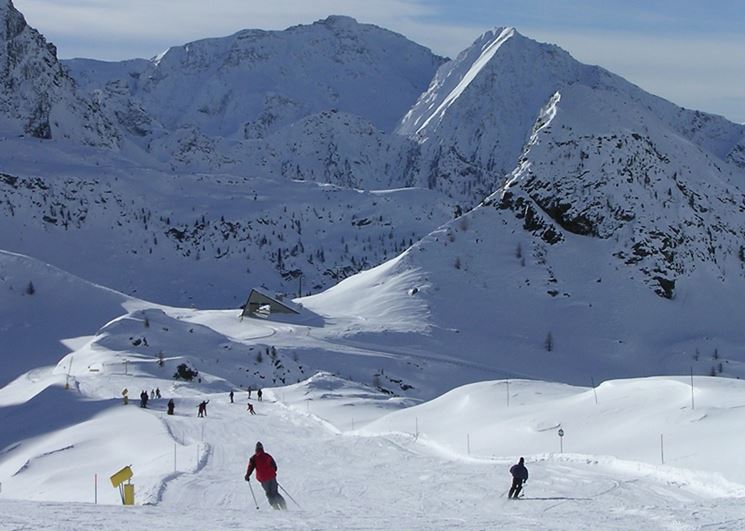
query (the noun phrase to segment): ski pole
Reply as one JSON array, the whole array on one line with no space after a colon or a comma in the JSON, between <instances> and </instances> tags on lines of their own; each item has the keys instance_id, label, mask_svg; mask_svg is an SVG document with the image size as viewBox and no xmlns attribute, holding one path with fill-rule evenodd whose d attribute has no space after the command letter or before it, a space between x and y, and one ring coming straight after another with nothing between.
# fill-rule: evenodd
<instances>
[{"instance_id":1,"label":"ski pole","mask_svg":"<svg viewBox=\"0 0 745 531\"><path fill-rule=\"evenodd\" d=\"M257 510L259 510L259 508L254 492L250 481L248 481L248 482L253 499Z\"/></svg>"},{"instance_id":2,"label":"ski pole","mask_svg":"<svg viewBox=\"0 0 745 531\"><path fill-rule=\"evenodd\" d=\"M298 508L302 509L302 508L299 504L291 495L282 485L278 483L279 488L298 506Z\"/></svg>"}]
</instances>

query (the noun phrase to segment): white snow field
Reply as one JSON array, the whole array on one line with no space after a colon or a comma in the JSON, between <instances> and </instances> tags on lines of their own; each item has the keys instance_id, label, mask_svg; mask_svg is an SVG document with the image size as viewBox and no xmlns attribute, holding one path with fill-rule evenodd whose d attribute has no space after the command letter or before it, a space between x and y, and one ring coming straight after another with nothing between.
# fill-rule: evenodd
<instances>
[{"instance_id":1,"label":"white snow field","mask_svg":"<svg viewBox=\"0 0 745 531\"><path fill-rule=\"evenodd\" d=\"M166 397L176 396L176 417L164 416L165 397L145 409L113 399L120 382L96 374L80 379L80 389L100 396L94 399L75 390L65 391L56 384L25 404L0 408L4 427L13 418L18 426L34 426L16 446L4 448L0 462L0 528L5 529L492 529L741 529L745 522L741 496L745 496L745 468L738 445L745 387L740 381L701 377L695 381L696 410L690 410L690 390L683 379L664 378L606 382L598 388L597 406L591 390L541 382L515 381L510 384L510 406L506 404L506 381L485 382L457 389L431 402L409 408L370 389L323 373L299 384L266 390L263 402L253 401L257 415L247 415L245 390L236 394L236 403L230 404L226 393L203 395L194 387L162 387ZM256 509L242 475L256 440L261 440L279 464L278 482L289 492L287 513L270 509L257 482L251 482L260 508ZM136 507L118 507L117 493L108 482L108 476L129 463L135 472ZM531 474L521 501L507 501L508 467L523 453ZM131 377L132 389L157 385L153 379ZM567 453L560 454L556 427L564 426ZM195 404L209 398L207 418L197 418ZM659 433L667 434L665 465L660 464ZM98 474L98 505L94 504L94 474ZM1 396L7 405L14 390L5 388ZM3 430L3 447L11 433ZM470 455L465 441L470 433Z\"/></svg>"},{"instance_id":2,"label":"white snow field","mask_svg":"<svg viewBox=\"0 0 745 531\"><path fill-rule=\"evenodd\" d=\"M150 61L57 60L55 47L27 23L10 0L0 0L0 220L0 529L706 529L745 529L745 461L740 444L745 424L745 326L745 126L661 100L600 67L583 65L555 45L537 43L509 27L486 32L453 60L445 60L400 35L341 16L272 33L254 29L174 47ZM258 484L242 479L257 439L276 457L289 511L271 511ZM239 307L253 287L294 299L298 315L239 319ZM127 464L135 470L136 506L124 508L107 478ZM521 501L507 501L508 469L522 455L532 473ZM247 388L266 390L254 416L246 412ZM163 393L143 409L136 402L140 392ZM196 405L209 399L207 418L196 418ZM176 402L176 416L164 414L168 398Z\"/></svg>"},{"instance_id":3,"label":"white snow field","mask_svg":"<svg viewBox=\"0 0 745 531\"><path fill-rule=\"evenodd\" d=\"M396 260L340 284L325 297L306 298L299 317L239 320L237 310L196 310L154 305L103 289L19 255L4 254L5 297L0 302L7 331L25 330L39 348L24 347L23 333L4 346L19 353L10 369L16 373L0 394L0 529L125 529L153 527L165 529L630 529L742 528L745 523L745 463L740 446L745 398L745 382L738 379L700 376L668 376L603 381L595 388L499 376L502 358L483 356L471 360L405 343L415 331L425 336L432 316L418 297L403 296L415 275ZM292 496L287 513L271 511L256 483L257 511L242 475L257 439L278 459L280 482ZM124 508L107 478L125 465L133 465L137 506ZM523 455L532 474L522 501L507 501L508 467ZM254 403L258 415L248 416L246 386L266 387L264 401ZM37 292L28 295L19 269L39 268ZM200 371L194 382L177 381L172 376L181 362ZM137 395L158 388L163 394L146 409L137 408ZM196 404L209 399L207 419L196 418ZM176 402L176 416L163 414L169 397ZM489 346L472 340L471 350L487 353ZM53 362L54 345L70 351ZM121 391L128 388L131 403L122 406ZM230 388L237 391L235 404L227 403ZM68 311L74 297L86 300ZM97 505L93 480L98 475ZM376 299L367 295L377 285Z\"/></svg>"}]
</instances>

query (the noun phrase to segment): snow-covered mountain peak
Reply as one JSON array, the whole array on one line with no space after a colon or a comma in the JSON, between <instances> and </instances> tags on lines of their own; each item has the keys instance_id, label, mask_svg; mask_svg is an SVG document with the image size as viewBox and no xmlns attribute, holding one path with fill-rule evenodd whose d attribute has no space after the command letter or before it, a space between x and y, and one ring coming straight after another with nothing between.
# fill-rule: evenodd
<instances>
[{"instance_id":1,"label":"snow-covered mountain peak","mask_svg":"<svg viewBox=\"0 0 745 531\"><path fill-rule=\"evenodd\" d=\"M398 129L399 134L415 135L424 140L431 136L441 125L449 108L468 91L477 93L475 98L466 98L466 104L472 104L474 99L478 99L480 104L490 104L484 98L498 104L503 98L510 98L509 90L519 89L524 80L532 80L534 85L544 86L546 78L558 76L575 79L579 77L578 68L579 64L570 57L568 53L553 45L543 44L523 36L511 27L501 27L484 33L454 59L445 64L440 68L427 91L403 119ZM527 96L527 102L535 113L535 102ZM519 94L511 97L519 98Z\"/></svg>"},{"instance_id":2,"label":"snow-covered mountain peak","mask_svg":"<svg viewBox=\"0 0 745 531\"><path fill-rule=\"evenodd\" d=\"M361 24L354 18L350 16L344 15L331 15L323 19L319 20L313 23L319 25L323 25L334 28L339 28L348 29L355 28Z\"/></svg>"},{"instance_id":3,"label":"snow-covered mountain peak","mask_svg":"<svg viewBox=\"0 0 745 531\"><path fill-rule=\"evenodd\" d=\"M418 134L425 130L431 123L435 128L447 110L458 98L494 56L500 47L515 33L513 28L499 28L501 29L486 32L470 47L462 52L448 67L439 70L428 91L430 95L424 102L420 101L417 105L426 105L431 112L427 113L416 113L416 107L407 113L398 131L402 134Z\"/></svg>"},{"instance_id":4,"label":"snow-covered mountain peak","mask_svg":"<svg viewBox=\"0 0 745 531\"><path fill-rule=\"evenodd\" d=\"M173 47L159 56L131 82L128 72L105 72L87 77L99 79L99 84L88 89L103 89L113 81L131 85L129 99L123 103L119 94L107 94L118 116L130 121L130 113L124 107L133 104L170 131L193 126L206 135L245 139L268 134L310 114L334 109L355 114L370 121L381 130L390 131L425 88L443 59L399 34L368 24L362 24L349 17L333 16L312 24L294 26L282 31L243 30L226 37L204 39ZM67 64L75 78L99 65L78 61Z\"/></svg>"}]
</instances>

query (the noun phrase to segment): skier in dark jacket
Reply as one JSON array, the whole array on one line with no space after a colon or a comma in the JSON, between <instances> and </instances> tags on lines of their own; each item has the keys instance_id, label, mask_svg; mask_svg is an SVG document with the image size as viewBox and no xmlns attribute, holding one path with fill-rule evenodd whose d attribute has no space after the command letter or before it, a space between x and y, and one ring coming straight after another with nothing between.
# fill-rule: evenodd
<instances>
[{"instance_id":1,"label":"skier in dark jacket","mask_svg":"<svg viewBox=\"0 0 745 531\"><path fill-rule=\"evenodd\" d=\"M284 499L278 492L278 484L276 478L277 467L276 463L270 454L264 452L263 446L261 442L256 442L255 454L250 458L245 478L248 482L253 471L256 470L256 478L261 484L265 491L268 500L271 506L275 509L286 509L286 503Z\"/></svg>"},{"instance_id":2,"label":"skier in dark jacket","mask_svg":"<svg viewBox=\"0 0 745 531\"><path fill-rule=\"evenodd\" d=\"M234 393L232 389L229 394L230 403L234 403Z\"/></svg>"},{"instance_id":3,"label":"skier in dark jacket","mask_svg":"<svg viewBox=\"0 0 745 531\"><path fill-rule=\"evenodd\" d=\"M262 401L262 398L263 394L261 389L258 389L257 393L258 401Z\"/></svg>"},{"instance_id":4,"label":"skier in dark jacket","mask_svg":"<svg viewBox=\"0 0 745 531\"><path fill-rule=\"evenodd\" d=\"M520 456L519 463L514 465L510 468L510 472L513 478L513 482L508 494L508 498L517 499L522 489L523 483L527 482L529 476L528 471L524 464L524 458Z\"/></svg>"},{"instance_id":5,"label":"skier in dark jacket","mask_svg":"<svg viewBox=\"0 0 745 531\"><path fill-rule=\"evenodd\" d=\"M174 415L174 412L175 404L173 400L174 399L169 399L168 403L167 404L167 414L170 415Z\"/></svg>"}]
</instances>

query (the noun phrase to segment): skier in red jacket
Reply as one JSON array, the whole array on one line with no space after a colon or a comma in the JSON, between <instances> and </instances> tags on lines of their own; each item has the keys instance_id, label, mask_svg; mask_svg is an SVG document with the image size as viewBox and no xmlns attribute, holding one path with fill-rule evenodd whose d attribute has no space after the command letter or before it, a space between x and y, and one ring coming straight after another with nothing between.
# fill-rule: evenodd
<instances>
[{"instance_id":1,"label":"skier in red jacket","mask_svg":"<svg viewBox=\"0 0 745 531\"><path fill-rule=\"evenodd\" d=\"M264 452L263 446L261 442L256 442L255 453L250 459L245 477L245 481L249 481L251 475L254 470L256 471L256 478L261 484L265 491L268 500L271 506L275 509L286 509L286 503L284 499L278 492L278 484L276 478L277 467L276 463L270 454Z\"/></svg>"}]
</instances>

